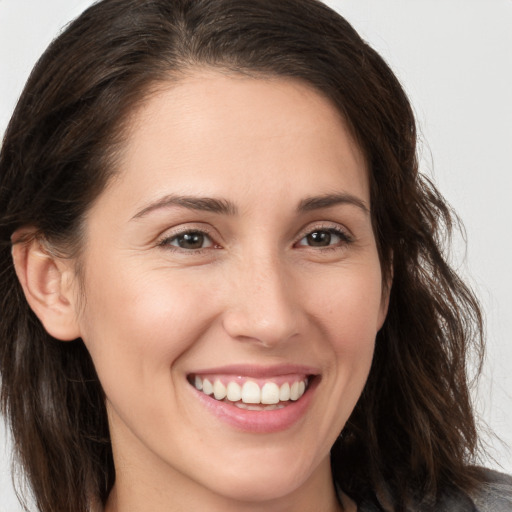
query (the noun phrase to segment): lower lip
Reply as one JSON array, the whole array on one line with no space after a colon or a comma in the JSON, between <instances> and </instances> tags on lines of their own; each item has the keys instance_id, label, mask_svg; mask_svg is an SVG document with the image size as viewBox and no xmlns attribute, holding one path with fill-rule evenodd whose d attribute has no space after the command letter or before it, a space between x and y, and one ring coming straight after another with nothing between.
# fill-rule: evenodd
<instances>
[{"instance_id":1,"label":"lower lip","mask_svg":"<svg viewBox=\"0 0 512 512\"><path fill-rule=\"evenodd\" d=\"M319 378L315 377L310 383L306 391L299 400L291 402L281 409L254 411L239 408L236 406L216 399L210 396L205 394L191 386L191 390L195 392L195 395L206 408L219 419L242 431L257 433L270 433L284 431L300 421L305 415L311 403Z\"/></svg>"}]
</instances>

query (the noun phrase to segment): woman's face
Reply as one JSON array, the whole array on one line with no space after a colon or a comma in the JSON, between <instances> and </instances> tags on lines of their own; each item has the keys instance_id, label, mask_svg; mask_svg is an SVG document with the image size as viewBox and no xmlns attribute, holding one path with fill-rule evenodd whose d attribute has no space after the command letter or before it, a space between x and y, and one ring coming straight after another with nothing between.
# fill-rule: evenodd
<instances>
[{"instance_id":1,"label":"woman's face","mask_svg":"<svg viewBox=\"0 0 512 512\"><path fill-rule=\"evenodd\" d=\"M386 315L379 260L371 222L368 178L363 156L331 102L306 85L283 79L258 79L198 70L177 84L170 84L148 99L133 118L116 177L93 206L86 219L86 239L83 256L85 300L77 310L80 332L92 357L105 391L117 472L117 483L145 482L157 489L179 490L206 496L248 501L279 500L330 481L329 451L352 411L368 376L376 335Z\"/></svg>"}]
</instances>

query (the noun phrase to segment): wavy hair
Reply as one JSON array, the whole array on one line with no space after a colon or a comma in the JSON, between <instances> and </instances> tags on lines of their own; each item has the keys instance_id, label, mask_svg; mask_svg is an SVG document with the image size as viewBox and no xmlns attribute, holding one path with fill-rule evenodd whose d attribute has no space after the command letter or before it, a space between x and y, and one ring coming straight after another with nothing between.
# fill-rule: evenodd
<instances>
[{"instance_id":1,"label":"wavy hair","mask_svg":"<svg viewBox=\"0 0 512 512\"><path fill-rule=\"evenodd\" d=\"M346 20L317 0L102 0L83 12L49 47L35 67L20 98L5 135L0 155L0 342L1 404L13 435L15 452L42 512L60 510L87 511L94 500L104 504L115 480L104 395L90 357L81 339L65 344L48 335L28 305L15 273L11 253L11 235L22 226L33 226L41 237L64 254L79 255L85 213L111 179L118 148L122 145L127 120L156 84L182 78L189 69L205 66L258 77L276 75L306 82L328 97L344 116L369 166L372 220L385 282L392 282L388 317L377 337L372 369L360 400L332 451L333 480L358 502L378 493L387 495L387 510L406 510L408 501L419 496L434 500L448 485L469 490L478 478L469 465L477 447L477 436L468 387L467 361L470 348L482 357L482 319L477 300L448 264L442 247L457 218L432 183L418 172L415 120L410 104L398 80L380 56L364 42Z\"/></svg>"}]
</instances>

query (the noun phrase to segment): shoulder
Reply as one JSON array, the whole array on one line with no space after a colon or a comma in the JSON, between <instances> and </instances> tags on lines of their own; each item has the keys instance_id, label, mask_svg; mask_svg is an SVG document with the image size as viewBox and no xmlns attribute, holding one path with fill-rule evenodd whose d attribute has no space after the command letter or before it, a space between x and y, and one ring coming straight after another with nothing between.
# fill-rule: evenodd
<instances>
[{"instance_id":1,"label":"shoulder","mask_svg":"<svg viewBox=\"0 0 512 512\"><path fill-rule=\"evenodd\" d=\"M484 478L480 486L470 495L475 505L478 512L512 512L512 476L501 473L491 470L486 469L482 471Z\"/></svg>"},{"instance_id":2,"label":"shoulder","mask_svg":"<svg viewBox=\"0 0 512 512\"><path fill-rule=\"evenodd\" d=\"M421 501L412 504L407 508L407 512L422 512L435 510L437 512L512 512L512 476L482 468L480 472L480 483L469 495L455 488L450 488L445 491L435 505L430 502ZM393 507L386 507L381 500L376 499L365 501L359 504L358 512L383 512L387 510L393 510Z\"/></svg>"},{"instance_id":3,"label":"shoulder","mask_svg":"<svg viewBox=\"0 0 512 512\"><path fill-rule=\"evenodd\" d=\"M436 512L512 512L512 477L508 475L484 468L475 468L478 472L480 483L468 494L458 489L452 488L447 490L442 496L436 507Z\"/></svg>"}]
</instances>

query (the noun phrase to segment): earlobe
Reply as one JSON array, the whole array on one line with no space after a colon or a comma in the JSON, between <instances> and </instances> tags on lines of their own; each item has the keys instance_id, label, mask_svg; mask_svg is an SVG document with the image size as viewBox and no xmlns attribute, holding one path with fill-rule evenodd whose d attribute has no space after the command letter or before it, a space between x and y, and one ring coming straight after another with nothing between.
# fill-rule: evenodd
<instances>
[{"instance_id":1,"label":"earlobe","mask_svg":"<svg viewBox=\"0 0 512 512\"><path fill-rule=\"evenodd\" d=\"M43 241L24 230L24 233L16 232L13 237L12 255L16 272L28 303L49 334L55 338L64 341L69 341L81 337L76 316L75 299L71 283L72 266L70 262L61 259L51 254L44 245Z\"/></svg>"}]
</instances>

